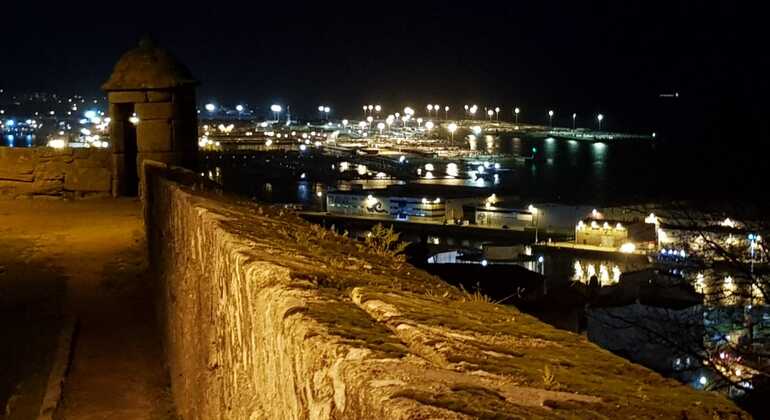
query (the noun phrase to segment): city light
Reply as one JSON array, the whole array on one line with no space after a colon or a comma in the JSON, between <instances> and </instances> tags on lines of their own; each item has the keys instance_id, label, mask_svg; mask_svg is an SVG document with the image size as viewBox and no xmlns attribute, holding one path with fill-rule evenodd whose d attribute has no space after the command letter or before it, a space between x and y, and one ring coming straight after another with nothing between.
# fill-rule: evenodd
<instances>
[{"instance_id":1,"label":"city light","mask_svg":"<svg viewBox=\"0 0 770 420\"><path fill-rule=\"evenodd\" d=\"M622 244L619 249L620 252L628 254L633 253L635 252L636 248L635 244L630 242L629 242Z\"/></svg>"},{"instance_id":2,"label":"city light","mask_svg":"<svg viewBox=\"0 0 770 420\"><path fill-rule=\"evenodd\" d=\"M239 112L243 112L244 109L243 105L238 104L236 107L236 111Z\"/></svg>"},{"instance_id":3,"label":"city light","mask_svg":"<svg viewBox=\"0 0 770 420\"><path fill-rule=\"evenodd\" d=\"M47 143L48 147L49 147L56 149L62 149L66 147L66 143L64 139L52 139Z\"/></svg>"},{"instance_id":4,"label":"city light","mask_svg":"<svg viewBox=\"0 0 770 420\"><path fill-rule=\"evenodd\" d=\"M207 103L205 106L206 111L210 112L211 113L215 111L216 110L216 106L215 105L211 103Z\"/></svg>"},{"instance_id":5,"label":"city light","mask_svg":"<svg viewBox=\"0 0 770 420\"><path fill-rule=\"evenodd\" d=\"M450 132L452 140L453 140L455 131L456 131L458 127L457 124L453 123L450 123L448 126L448 131Z\"/></svg>"}]
</instances>

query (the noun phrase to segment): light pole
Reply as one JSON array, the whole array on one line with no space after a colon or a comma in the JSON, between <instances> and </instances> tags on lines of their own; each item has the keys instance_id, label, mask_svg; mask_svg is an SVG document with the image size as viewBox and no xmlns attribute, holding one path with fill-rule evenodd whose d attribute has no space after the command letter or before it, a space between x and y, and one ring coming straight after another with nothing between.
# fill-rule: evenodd
<instances>
[{"instance_id":1,"label":"light pole","mask_svg":"<svg viewBox=\"0 0 770 420\"><path fill-rule=\"evenodd\" d=\"M238 118L240 121L242 113L244 110L244 109L243 105L239 104L237 105L236 106L236 110L238 113Z\"/></svg>"},{"instance_id":2,"label":"light pole","mask_svg":"<svg viewBox=\"0 0 770 420\"><path fill-rule=\"evenodd\" d=\"M455 131L457 130L458 126L454 123L450 123L448 127L448 131L450 132L452 141L453 141Z\"/></svg>"},{"instance_id":3,"label":"light pole","mask_svg":"<svg viewBox=\"0 0 770 420\"><path fill-rule=\"evenodd\" d=\"M573 130L577 129L576 128L576 115L578 114L574 113L572 114L573 124Z\"/></svg>"},{"instance_id":4,"label":"light pole","mask_svg":"<svg viewBox=\"0 0 770 420\"><path fill-rule=\"evenodd\" d=\"M278 121L279 119L279 115L282 110L282 108L281 106L277 104L273 104L270 108L271 110L274 114L275 121Z\"/></svg>"},{"instance_id":5,"label":"light pole","mask_svg":"<svg viewBox=\"0 0 770 420\"><path fill-rule=\"evenodd\" d=\"M515 119L515 123L518 124L518 119L520 111L520 108L518 107L517 106L514 110Z\"/></svg>"},{"instance_id":6,"label":"light pole","mask_svg":"<svg viewBox=\"0 0 770 420\"><path fill-rule=\"evenodd\" d=\"M374 108L378 118L379 118L379 115L382 109L381 105L377 104Z\"/></svg>"},{"instance_id":7,"label":"light pole","mask_svg":"<svg viewBox=\"0 0 770 420\"><path fill-rule=\"evenodd\" d=\"M433 109L433 105L432 104L428 104L426 107L427 110L430 118L431 114L431 113Z\"/></svg>"},{"instance_id":8,"label":"light pole","mask_svg":"<svg viewBox=\"0 0 770 420\"><path fill-rule=\"evenodd\" d=\"M494 116L494 111L491 109L490 108L487 112L489 120L491 121L493 114Z\"/></svg>"},{"instance_id":9,"label":"light pole","mask_svg":"<svg viewBox=\"0 0 770 420\"><path fill-rule=\"evenodd\" d=\"M472 119L475 118L476 110L477 112L478 108L476 104L472 105L469 111L472 117Z\"/></svg>"},{"instance_id":10,"label":"light pole","mask_svg":"<svg viewBox=\"0 0 770 420\"><path fill-rule=\"evenodd\" d=\"M427 121L425 124L425 126L429 134L434 127L434 123L431 121Z\"/></svg>"},{"instance_id":11,"label":"light pole","mask_svg":"<svg viewBox=\"0 0 770 420\"><path fill-rule=\"evenodd\" d=\"M382 136L383 129L385 128L385 124L383 122L379 122L377 125L378 131L379 129L380 136Z\"/></svg>"},{"instance_id":12,"label":"light pole","mask_svg":"<svg viewBox=\"0 0 770 420\"><path fill-rule=\"evenodd\" d=\"M363 117L365 120L367 109L369 108L365 105L364 104L362 108L363 112Z\"/></svg>"},{"instance_id":13,"label":"light pole","mask_svg":"<svg viewBox=\"0 0 770 420\"><path fill-rule=\"evenodd\" d=\"M499 115L500 109L499 107L495 107L496 120L499 121Z\"/></svg>"},{"instance_id":14,"label":"light pole","mask_svg":"<svg viewBox=\"0 0 770 420\"><path fill-rule=\"evenodd\" d=\"M326 106L325 106L323 110L323 111L326 115L326 121L329 121L329 115L331 110L330 107Z\"/></svg>"},{"instance_id":15,"label":"light pole","mask_svg":"<svg viewBox=\"0 0 770 420\"><path fill-rule=\"evenodd\" d=\"M445 106L444 110L445 112L445 120L448 120L448 112L450 108L449 106Z\"/></svg>"},{"instance_id":16,"label":"light pole","mask_svg":"<svg viewBox=\"0 0 770 420\"><path fill-rule=\"evenodd\" d=\"M318 109L319 114L319 118L322 119L323 119L324 106L323 105L319 105L317 109Z\"/></svg>"},{"instance_id":17,"label":"light pole","mask_svg":"<svg viewBox=\"0 0 770 420\"><path fill-rule=\"evenodd\" d=\"M552 122L552 118L554 114L554 112L553 110L549 110L548 112L549 120L549 127L553 128Z\"/></svg>"},{"instance_id":18,"label":"light pole","mask_svg":"<svg viewBox=\"0 0 770 420\"><path fill-rule=\"evenodd\" d=\"M535 244L539 243L538 242L539 219L539 210L531 204L528 207L528 209L535 219Z\"/></svg>"},{"instance_id":19,"label":"light pole","mask_svg":"<svg viewBox=\"0 0 770 420\"><path fill-rule=\"evenodd\" d=\"M466 119L468 117L469 105L465 104L464 107Z\"/></svg>"},{"instance_id":20,"label":"light pole","mask_svg":"<svg viewBox=\"0 0 770 420\"><path fill-rule=\"evenodd\" d=\"M603 113L602 115L601 113L597 115L598 127L599 130L601 130L601 128L602 122L604 118Z\"/></svg>"}]
</instances>

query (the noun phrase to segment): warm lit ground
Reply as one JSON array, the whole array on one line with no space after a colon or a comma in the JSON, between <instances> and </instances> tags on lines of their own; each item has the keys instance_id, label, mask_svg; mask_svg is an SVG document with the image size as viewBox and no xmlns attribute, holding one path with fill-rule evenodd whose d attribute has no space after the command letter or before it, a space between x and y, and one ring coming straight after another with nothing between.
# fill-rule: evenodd
<instances>
[{"instance_id":1,"label":"warm lit ground","mask_svg":"<svg viewBox=\"0 0 770 420\"><path fill-rule=\"evenodd\" d=\"M170 417L171 407L161 350L155 331L146 262L140 204L136 200L51 201L0 201L0 310L2 314L0 356L0 403L8 406L9 418L35 418L44 389L63 314L75 315L78 323L71 363L64 390L64 398L56 417L67 419L153 419ZM0 418L7 408L0 407Z\"/></svg>"}]
</instances>

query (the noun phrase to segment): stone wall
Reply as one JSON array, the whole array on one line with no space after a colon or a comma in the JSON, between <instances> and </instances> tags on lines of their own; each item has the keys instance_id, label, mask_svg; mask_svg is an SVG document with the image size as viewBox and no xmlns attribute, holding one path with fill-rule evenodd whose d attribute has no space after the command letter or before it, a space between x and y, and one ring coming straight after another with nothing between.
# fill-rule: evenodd
<instances>
[{"instance_id":1,"label":"stone wall","mask_svg":"<svg viewBox=\"0 0 770 420\"><path fill-rule=\"evenodd\" d=\"M391 256L377 254L354 240L306 223L283 209L237 201L212 190L192 173L146 164L145 212L151 261L159 276L159 316L175 402L182 419L347 419L594 418L739 418L748 416L720 395L690 389L604 351L580 336L553 328L513 308L492 304L481 296L464 293Z\"/></svg>"},{"instance_id":2,"label":"stone wall","mask_svg":"<svg viewBox=\"0 0 770 420\"><path fill-rule=\"evenodd\" d=\"M59 198L63 197L78 198L97 196L106 196L110 194L112 185L111 154L107 149L62 149L40 148L14 148L0 147L0 199L7 198Z\"/></svg>"}]
</instances>

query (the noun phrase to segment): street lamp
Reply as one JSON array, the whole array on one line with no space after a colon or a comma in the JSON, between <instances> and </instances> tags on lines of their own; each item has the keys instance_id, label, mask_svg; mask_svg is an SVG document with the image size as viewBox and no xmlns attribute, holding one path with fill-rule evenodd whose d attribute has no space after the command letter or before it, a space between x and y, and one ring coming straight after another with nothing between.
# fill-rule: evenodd
<instances>
[{"instance_id":1,"label":"street lamp","mask_svg":"<svg viewBox=\"0 0 770 420\"><path fill-rule=\"evenodd\" d=\"M373 105L369 104L371 105L368 105L368 109L370 116L374 108Z\"/></svg>"},{"instance_id":2,"label":"street lamp","mask_svg":"<svg viewBox=\"0 0 770 420\"><path fill-rule=\"evenodd\" d=\"M514 109L515 119L515 123L518 124L518 119L520 111L520 109L521 108L517 107Z\"/></svg>"},{"instance_id":3,"label":"street lamp","mask_svg":"<svg viewBox=\"0 0 770 420\"><path fill-rule=\"evenodd\" d=\"M601 130L601 125L604 118L603 113L602 115L601 113L597 115L598 127L599 130Z\"/></svg>"},{"instance_id":4,"label":"street lamp","mask_svg":"<svg viewBox=\"0 0 770 420\"><path fill-rule=\"evenodd\" d=\"M448 112L450 108L449 106L445 106L444 111L445 109L445 120L448 120Z\"/></svg>"},{"instance_id":5,"label":"street lamp","mask_svg":"<svg viewBox=\"0 0 770 420\"><path fill-rule=\"evenodd\" d=\"M349 122L347 119L343 119L342 122L343 127L345 127L346 128Z\"/></svg>"},{"instance_id":6,"label":"street lamp","mask_svg":"<svg viewBox=\"0 0 770 420\"><path fill-rule=\"evenodd\" d=\"M275 120L278 121L279 119L279 115L282 110L282 108L281 106L277 104L273 104L270 108L271 110L274 114Z\"/></svg>"},{"instance_id":7,"label":"street lamp","mask_svg":"<svg viewBox=\"0 0 770 420\"><path fill-rule=\"evenodd\" d=\"M377 125L377 127L380 133L381 136L382 134L382 132L385 127L385 124L383 122L379 122Z\"/></svg>"},{"instance_id":8,"label":"street lamp","mask_svg":"<svg viewBox=\"0 0 770 420\"><path fill-rule=\"evenodd\" d=\"M576 128L576 115L578 114L574 113L572 114L573 124L573 130L577 129Z\"/></svg>"},{"instance_id":9,"label":"street lamp","mask_svg":"<svg viewBox=\"0 0 770 420\"><path fill-rule=\"evenodd\" d=\"M423 119L421 118L417 118L416 120L418 124L418 128L419 126L420 128L423 121Z\"/></svg>"},{"instance_id":10,"label":"street lamp","mask_svg":"<svg viewBox=\"0 0 770 420\"><path fill-rule=\"evenodd\" d=\"M319 118L323 119L324 106L323 105L319 105L317 109L318 109L319 114Z\"/></svg>"},{"instance_id":11,"label":"street lamp","mask_svg":"<svg viewBox=\"0 0 770 420\"><path fill-rule=\"evenodd\" d=\"M330 107L327 106L323 108L323 111L326 115L326 119L328 122L329 118L329 114L331 110Z\"/></svg>"},{"instance_id":12,"label":"street lamp","mask_svg":"<svg viewBox=\"0 0 770 420\"><path fill-rule=\"evenodd\" d=\"M431 121L427 121L425 124L425 126L429 133L434 127L434 123Z\"/></svg>"},{"instance_id":13,"label":"street lamp","mask_svg":"<svg viewBox=\"0 0 770 420\"><path fill-rule=\"evenodd\" d=\"M377 113L378 117L382 109L381 105L377 104L374 108L376 113Z\"/></svg>"},{"instance_id":14,"label":"street lamp","mask_svg":"<svg viewBox=\"0 0 770 420\"><path fill-rule=\"evenodd\" d=\"M431 114L431 113L433 109L433 105L432 104L428 104L426 107L427 110L430 118Z\"/></svg>"},{"instance_id":15,"label":"street lamp","mask_svg":"<svg viewBox=\"0 0 770 420\"><path fill-rule=\"evenodd\" d=\"M469 109L469 105L466 104L464 105L465 115L467 119Z\"/></svg>"},{"instance_id":16,"label":"street lamp","mask_svg":"<svg viewBox=\"0 0 770 420\"><path fill-rule=\"evenodd\" d=\"M244 109L243 105L238 104L236 107L236 111L240 113L241 111L242 113Z\"/></svg>"},{"instance_id":17,"label":"street lamp","mask_svg":"<svg viewBox=\"0 0 770 420\"><path fill-rule=\"evenodd\" d=\"M491 121L493 114L494 116L494 111L491 109L490 108L487 112L490 122Z\"/></svg>"},{"instance_id":18,"label":"street lamp","mask_svg":"<svg viewBox=\"0 0 770 420\"><path fill-rule=\"evenodd\" d=\"M469 111L473 119L474 118L475 118L476 111L478 110L477 104L476 106L475 104L471 106Z\"/></svg>"},{"instance_id":19,"label":"street lamp","mask_svg":"<svg viewBox=\"0 0 770 420\"><path fill-rule=\"evenodd\" d=\"M499 121L499 116L500 108L498 107L496 107L494 111L495 111L496 116L496 120Z\"/></svg>"},{"instance_id":20,"label":"street lamp","mask_svg":"<svg viewBox=\"0 0 770 420\"><path fill-rule=\"evenodd\" d=\"M365 105L364 104L362 108L364 117L365 118L368 107Z\"/></svg>"},{"instance_id":21,"label":"street lamp","mask_svg":"<svg viewBox=\"0 0 770 420\"><path fill-rule=\"evenodd\" d=\"M455 131L456 131L458 127L457 124L453 123L450 123L448 126L448 131L449 131L451 135L451 139L453 140Z\"/></svg>"},{"instance_id":22,"label":"street lamp","mask_svg":"<svg viewBox=\"0 0 770 420\"><path fill-rule=\"evenodd\" d=\"M205 105L205 109L209 112L212 113L216 110L216 106L213 104L211 103L209 103Z\"/></svg>"},{"instance_id":23,"label":"street lamp","mask_svg":"<svg viewBox=\"0 0 770 420\"><path fill-rule=\"evenodd\" d=\"M549 126L552 127L552 118L554 114L554 112L553 110L549 110L548 112L549 120Z\"/></svg>"}]
</instances>

